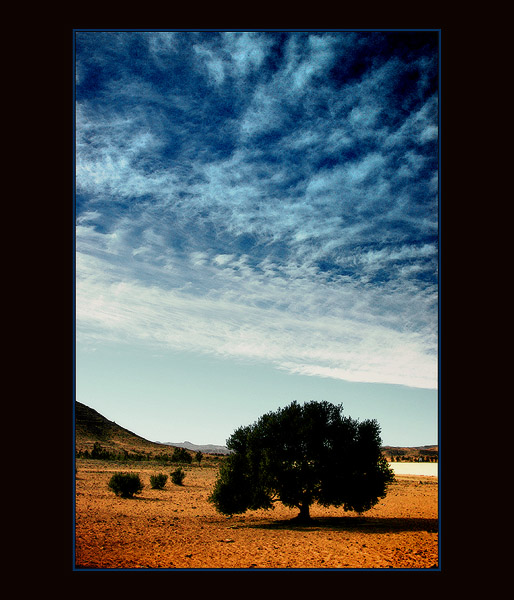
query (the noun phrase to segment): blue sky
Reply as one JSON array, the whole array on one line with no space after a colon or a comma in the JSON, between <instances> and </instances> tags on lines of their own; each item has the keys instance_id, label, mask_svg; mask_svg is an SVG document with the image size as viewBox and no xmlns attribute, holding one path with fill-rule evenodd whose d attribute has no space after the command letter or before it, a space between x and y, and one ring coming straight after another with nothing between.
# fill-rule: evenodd
<instances>
[{"instance_id":1,"label":"blue sky","mask_svg":"<svg viewBox=\"0 0 514 600\"><path fill-rule=\"evenodd\" d=\"M438 419L438 31L75 31L76 398L150 440L223 444L235 428L292 401L325 400L344 403L345 411L354 418L378 418L386 445L417 445L437 443Z\"/></svg>"}]
</instances>

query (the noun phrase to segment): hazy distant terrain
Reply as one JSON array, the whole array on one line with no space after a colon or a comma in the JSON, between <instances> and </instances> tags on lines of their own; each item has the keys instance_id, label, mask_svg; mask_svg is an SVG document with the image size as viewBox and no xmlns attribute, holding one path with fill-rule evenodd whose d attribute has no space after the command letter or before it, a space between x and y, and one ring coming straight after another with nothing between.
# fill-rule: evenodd
<instances>
[{"instance_id":1,"label":"hazy distant terrain","mask_svg":"<svg viewBox=\"0 0 514 600\"><path fill-rule=\"evenodd\" d=\"M175 442L163 442L163 444L168 445L175 447L180 447L185 448L192 451L198 451L215 454L229 454L231 451L225 446L215 445L211 444L199 445L186 441L179 443Z\"/></svg>"},{"instance_id":2,"label":"hazy distant terrain","mask_svg":"<svg viewBox=\"0 0 514 600\"><path fill-rule=\"evenodd\" d=\"M411 460L419 460L419 459L431 461L436 461L438 458L438 445L425 445L427 446L411 447L406 447L384 446L381 450L388 460L395 460L397 459L410 461Z\"/></svg>"}]
</instances>

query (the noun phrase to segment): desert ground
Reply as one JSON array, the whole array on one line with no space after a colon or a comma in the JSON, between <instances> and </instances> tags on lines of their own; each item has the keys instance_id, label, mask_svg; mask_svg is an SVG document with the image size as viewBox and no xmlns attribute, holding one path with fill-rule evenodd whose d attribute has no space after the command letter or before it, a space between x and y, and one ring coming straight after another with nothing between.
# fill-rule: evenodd
<instances>
[{"instance_id":1,"label":"desert ground","mask_svg":"<svg viewBox=\"0 0 514 600\"><path fill-rule=\"evenodd\" d=\"M169 477L163 490L150 489L150 475L160 473L170 474L174 467L148 462L122 464L98 460L76 459L75 544L75 569L372 569L430 569L438 566L438 481L436 477L397 475L386 496L372 509L360 515L332 507L324 508L315 504L311 508L312 522L307 525L290 522L299 512L277 504L274 510L249 511L242 515L227 517L217 512L208 501L218 469L212 464L184 466L186 474L183 486L174 485ZM114 472L138 472L145 487L139 495L126 499L118 497L108 488L108 482Z\"/></svg>"}]
</instances>

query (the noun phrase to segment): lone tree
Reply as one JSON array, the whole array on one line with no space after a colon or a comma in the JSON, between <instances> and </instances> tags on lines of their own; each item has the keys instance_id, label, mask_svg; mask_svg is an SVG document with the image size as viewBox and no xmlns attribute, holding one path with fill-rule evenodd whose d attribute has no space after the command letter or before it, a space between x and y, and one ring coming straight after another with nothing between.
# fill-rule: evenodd
<instances>
[{"instance_id":1,"label":"lone tree","mask_svg":"<svg viewBox=\"0 0 514 600\"><path fill-rule=\"evenodd\" d=\"M324 402L310 402L300 406L296 401L284 408L265 414L252 425L238 428L227 441L227 447L233 451L222 463L210 500L219 512L229 515L242 513L248 510L273 508L274 502L280 501L287 507L299 509L298 520L310 520L310 505L315 501L323 506L335 506L361 513L371 508L386 495L387 485L394 480L394 475L381 451L380 428L376 420L357 421L342 415L343 406Z\"/></svg>"}]
</instances>

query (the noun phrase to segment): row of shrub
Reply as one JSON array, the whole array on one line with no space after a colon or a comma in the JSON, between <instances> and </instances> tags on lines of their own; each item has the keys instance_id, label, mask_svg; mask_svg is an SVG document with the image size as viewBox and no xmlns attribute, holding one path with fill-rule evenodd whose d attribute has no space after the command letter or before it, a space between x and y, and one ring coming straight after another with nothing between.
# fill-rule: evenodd
<instances>
[{"instance_id":1,"label":"row of shrub","mask_svg":"<svg viewBox=\"0 0 514 600\"><path fill-rule=\"evenodd\" d=\"M96 441L91 451L85 450L76 450L76 457L78 458L119 461L155 461L165 463L180 463L191 464L193 460L193 456L184 448L175 448L173 454L165 453L162 452L154 455L150 452L149 453L141 452L129 452L125 450L117 451L110 451L103 447ZM195 455L195 460L200 464L203 458L202 452L198 451Z\"/></svg>"},{"instance_id":2,"label":"row of shrub","mask_svg":"<svg viewBox=\"0 0 514 600\"><path fill-rule=\"evenodd\" d=\"M430 456L412 457L408 457L397 455L391 455L391 462L427 462L429 463L434 462L438 462L438 456Z\"/></svg>"},{"instance_id":3,"label":"row of shrub","mask_svg":"<svg viewBox=\"0 0 514 600\"><path fill-rule=\"evenodd\" d=\"M108 484L108 488L112 490L116 495L125 498L130 498L139 493L143 490L144 486L138 473L123 473L119 472L114 474L111 478ZM169 476L164 473L159 474L150 476L150 484L152 489L156 489L163 490ZM182 485L186 474L181 467L179 467L171 472L171 481L177 485Z\"/></svg>"}]
</instances>

